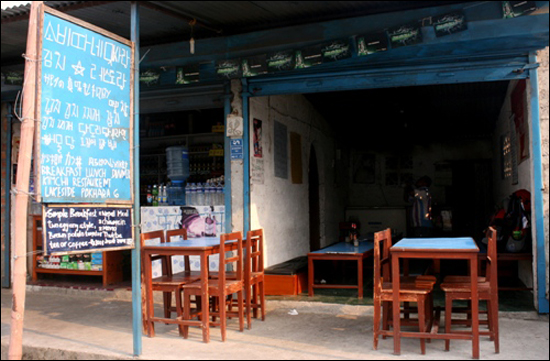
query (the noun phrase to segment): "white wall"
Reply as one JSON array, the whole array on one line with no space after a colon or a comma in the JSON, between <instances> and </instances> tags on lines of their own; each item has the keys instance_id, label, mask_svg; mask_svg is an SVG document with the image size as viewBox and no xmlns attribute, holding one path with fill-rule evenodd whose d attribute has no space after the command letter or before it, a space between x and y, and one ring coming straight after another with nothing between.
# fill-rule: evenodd
<instances>
[{"instance_id":1,"label":"white wall","mask_svg":"<svg viewBox=\"0 0 550 361\"><path fill-rule=\"evenodd\" d=\"M511 131L510 124L510 118L512 114L511 101L511 94L518 82L513 80L509 85L506 97L504 102L495 128L493 140L493 146L495 150L495 154L493 167L495 171L493 175L493 181L494 187L493 189L495 202L505 208L507 207L506 199L514 192L520 189L525 189L531 192L531 159L529 158L518 164L518 184L512 184L512 178L503 179L501 172L502 153L501 148L501 137ZM533 276L532 263L528 261L519 261L518 276L527 287L533 287ZM527 91L526 93L526 104L528 104Z\"/></svg>"},{"instance_id":2,"label":"white wall","mask_svg":"<svg viewBox=\"0 0 550 361\"><path fill-rule=\"evenodd\" d=\"M344 190L335 186L334 179L335 145L328 125L307 100L302 95L286 95L255 98L250 98L250 134L253 135L253 119L262 120L263 182L251 180L251 215L252 229L264 228L265 241L266 267L300 256L304 256L310 251L309 237L308 170L311 144L315 148L319 170L321 222L321 247L337 242L338 230L338 222L343 220L344 214L345 196L341 195ZM288 138L288 179L275 177L274 166L274 141L273 136L274 120L287 126L288 136L292 131L301 135L302 174L303 180L302 184L293 184L291 180L290 147L290 138ZM255 164L253 142L251 141L251 167Z\"/></svg>"}]
</instances>

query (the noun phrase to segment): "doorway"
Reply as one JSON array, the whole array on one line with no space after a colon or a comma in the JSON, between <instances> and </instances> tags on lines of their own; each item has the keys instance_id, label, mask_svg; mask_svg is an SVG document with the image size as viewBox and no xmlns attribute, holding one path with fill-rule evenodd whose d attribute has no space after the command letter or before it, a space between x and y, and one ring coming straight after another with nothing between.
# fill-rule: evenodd
<instances>
[{"instance_id":1,"label":"doorway","mask_svg":"<svg viewBox=\"0 0 550 361\"><path fill-rule=\"evenodd\" d=\"M316 251L321 248L320 231L320 211L319 188L319 175L317 158L314 146L312 144L310 151L308 178L309 186L309 217L310 239L310 252Z\"/></svg>"}]
</instances>

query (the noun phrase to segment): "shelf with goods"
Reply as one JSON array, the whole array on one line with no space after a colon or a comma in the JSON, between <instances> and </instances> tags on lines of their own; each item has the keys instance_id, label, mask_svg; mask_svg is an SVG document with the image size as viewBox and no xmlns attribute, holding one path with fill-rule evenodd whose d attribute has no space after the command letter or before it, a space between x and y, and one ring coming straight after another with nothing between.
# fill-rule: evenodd
<instances>
[{"instance_id":1,"label":"shelf with goods","mask_svg":"<svg viewBox=\"0 0 550 361\"><path fill-rule=\"evenodd\" d=\"M141 187L141 195L146 194L148 185L168 183L169 179L167 176L166 153L166 148L173 146L186 146L189 154L190 174L189 182L205 182L207 179L219 177L224 175L224 133L201 133L199 134L189 134L160 137L149 137L141 139L141 159L142 169L140 169Z\"/></svg>"},{"instance_id":2,"label":"shelf with goods","mask_svg":"<svg viewBox=\"0 0 550 361\"><path fill-rule=\"evenodd\" d=\"M42 216L33 216L33 252L32 275L32 280L36 283L39 274L79 275L80 276L93 276L102 277L103 287L112 284L122 282L123 278L123 256L122 251L101 252L73 255L55 256L47 256L42 254L43 250L42 225Z\"/></svg>"}]
</instances>

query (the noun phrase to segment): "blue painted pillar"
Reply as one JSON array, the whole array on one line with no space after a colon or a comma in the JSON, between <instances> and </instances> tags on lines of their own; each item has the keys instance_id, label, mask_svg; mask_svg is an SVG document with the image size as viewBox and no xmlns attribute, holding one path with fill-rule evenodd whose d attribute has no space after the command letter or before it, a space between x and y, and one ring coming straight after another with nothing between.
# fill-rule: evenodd
<instances>
[{"instance_id":1,"label":"blue painted pillar","mask_svg":"<svg viewBox=\"0 0 550 361\"><path fill-rule=\"evenodd\" d=\"M132 320L133 332L133 353L136 357L141 355L142 351L142 320L141 269L140 218L140 169L139 164L140 155L139 146L140 142L139 131L139 95L140 91L139 84L140 37L139 8L138 2L131 2L131 39L134 43L134 92L133 96L134 102L134 139L133 160L134 172L133 176L134 182L134 239L135 247L132 251L132 304L133 316Z\"/></svg>"},{"instance_id":2,"label":"blue painted pillar","mask_svg":"<svg viewBox=\"0 0 550 361\"><path fill-rule=\"evenodd\" d=\"M530 103L531 111L532 143L533 181L532 198L535 202L532 202L532 222L535 229L536 243L536 274L538 310L539 313L549 313L549 302L546 296L546 286L545 231L544 227L543 182L542 151L541 127L540 122L539 88L538 83L538 72L536 66L530 70ZM532 65L537 63L537 58L535 53L531 53L529 57L529 61Z\"/></svg>"},{"instance_id":3,"label":"blue painted pillar","mask_svg":"<svg viewBox=\"0 0 550 361\"><path fill-rule=\"evenodd\" d=\"M230 138L225 135L224 138L224 158L225 180L224 189L225 221L225 228L224 232L228 233L232 233L232 218L231 183L231 161ZM227 82L224 87L224 118L226 134L228 129L227 118L231 111L231 87L230 82Z\"/></svg>"},{"instance_id":4,"label":"blue painted pillar","mask_svg":"<svg viewBox=\"0 0 550 361\"><path fill-rule=\"evenodd\" d=\"M247 237L246 234L250 229L251 225L250 192L250 138L249 105L249 99L250 95L248 92L248 83L247 79L242 79L242 85L243 126L243 181L244 185L243 190L244 200L243 204L244 210L244 219L243 236Z\"/></svg>"}]
</instances>

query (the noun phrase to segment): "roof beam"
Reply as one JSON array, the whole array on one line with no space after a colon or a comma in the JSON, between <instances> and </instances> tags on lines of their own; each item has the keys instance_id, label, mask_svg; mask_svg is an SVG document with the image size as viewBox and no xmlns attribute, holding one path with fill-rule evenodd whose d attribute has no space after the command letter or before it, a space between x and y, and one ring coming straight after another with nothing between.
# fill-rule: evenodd
<instances>
[{"instance_id":1,"label":"roof beam","mask_svg":"<svg viewBox=\"0 0 550 361\"><path fill-rule=\"evenodd\" d=\"M408 62L430 59L450 60L463 58L482 57L492 54L500 53L512 55L530 48L540 48L541 45L548 46L548 13L526 16L513 19L502 19L500 2L485 2L474 6L461 4L408 11L397 16L393 14L383 14L295 26L224 37L204 39L197 41L195 55L190 55L188 41L147 47L150 51L142 64L143 67L173 66L194 63L212 63L218 60L250 56L278 50L294 49L334 39L351 38L355 35L366 34L396 26L412 21L416 21L463 9L469 22L467 31L440 38L436 37L432 27L427 25L422 28L424 42L418 45L399 48L365 57L354 57L337 63L345 66L356 63L382 64ZM315 70L325 66L320 64Z\"/></svg>"},{"instance_id":2,"label":"roof beam","mask_svg":"<svg viewBox=\"0 0 550 361\"><path fill-rule=\"evenodd\" d=\"M112 3L118 1L81 1L76 4L56 7L51 7L60 11L65 12L98 6L107 4ZM19 21L24 20L29 20L29 12L26 13L2 19L1 24Z\"/></svg>"}]
</instances>

